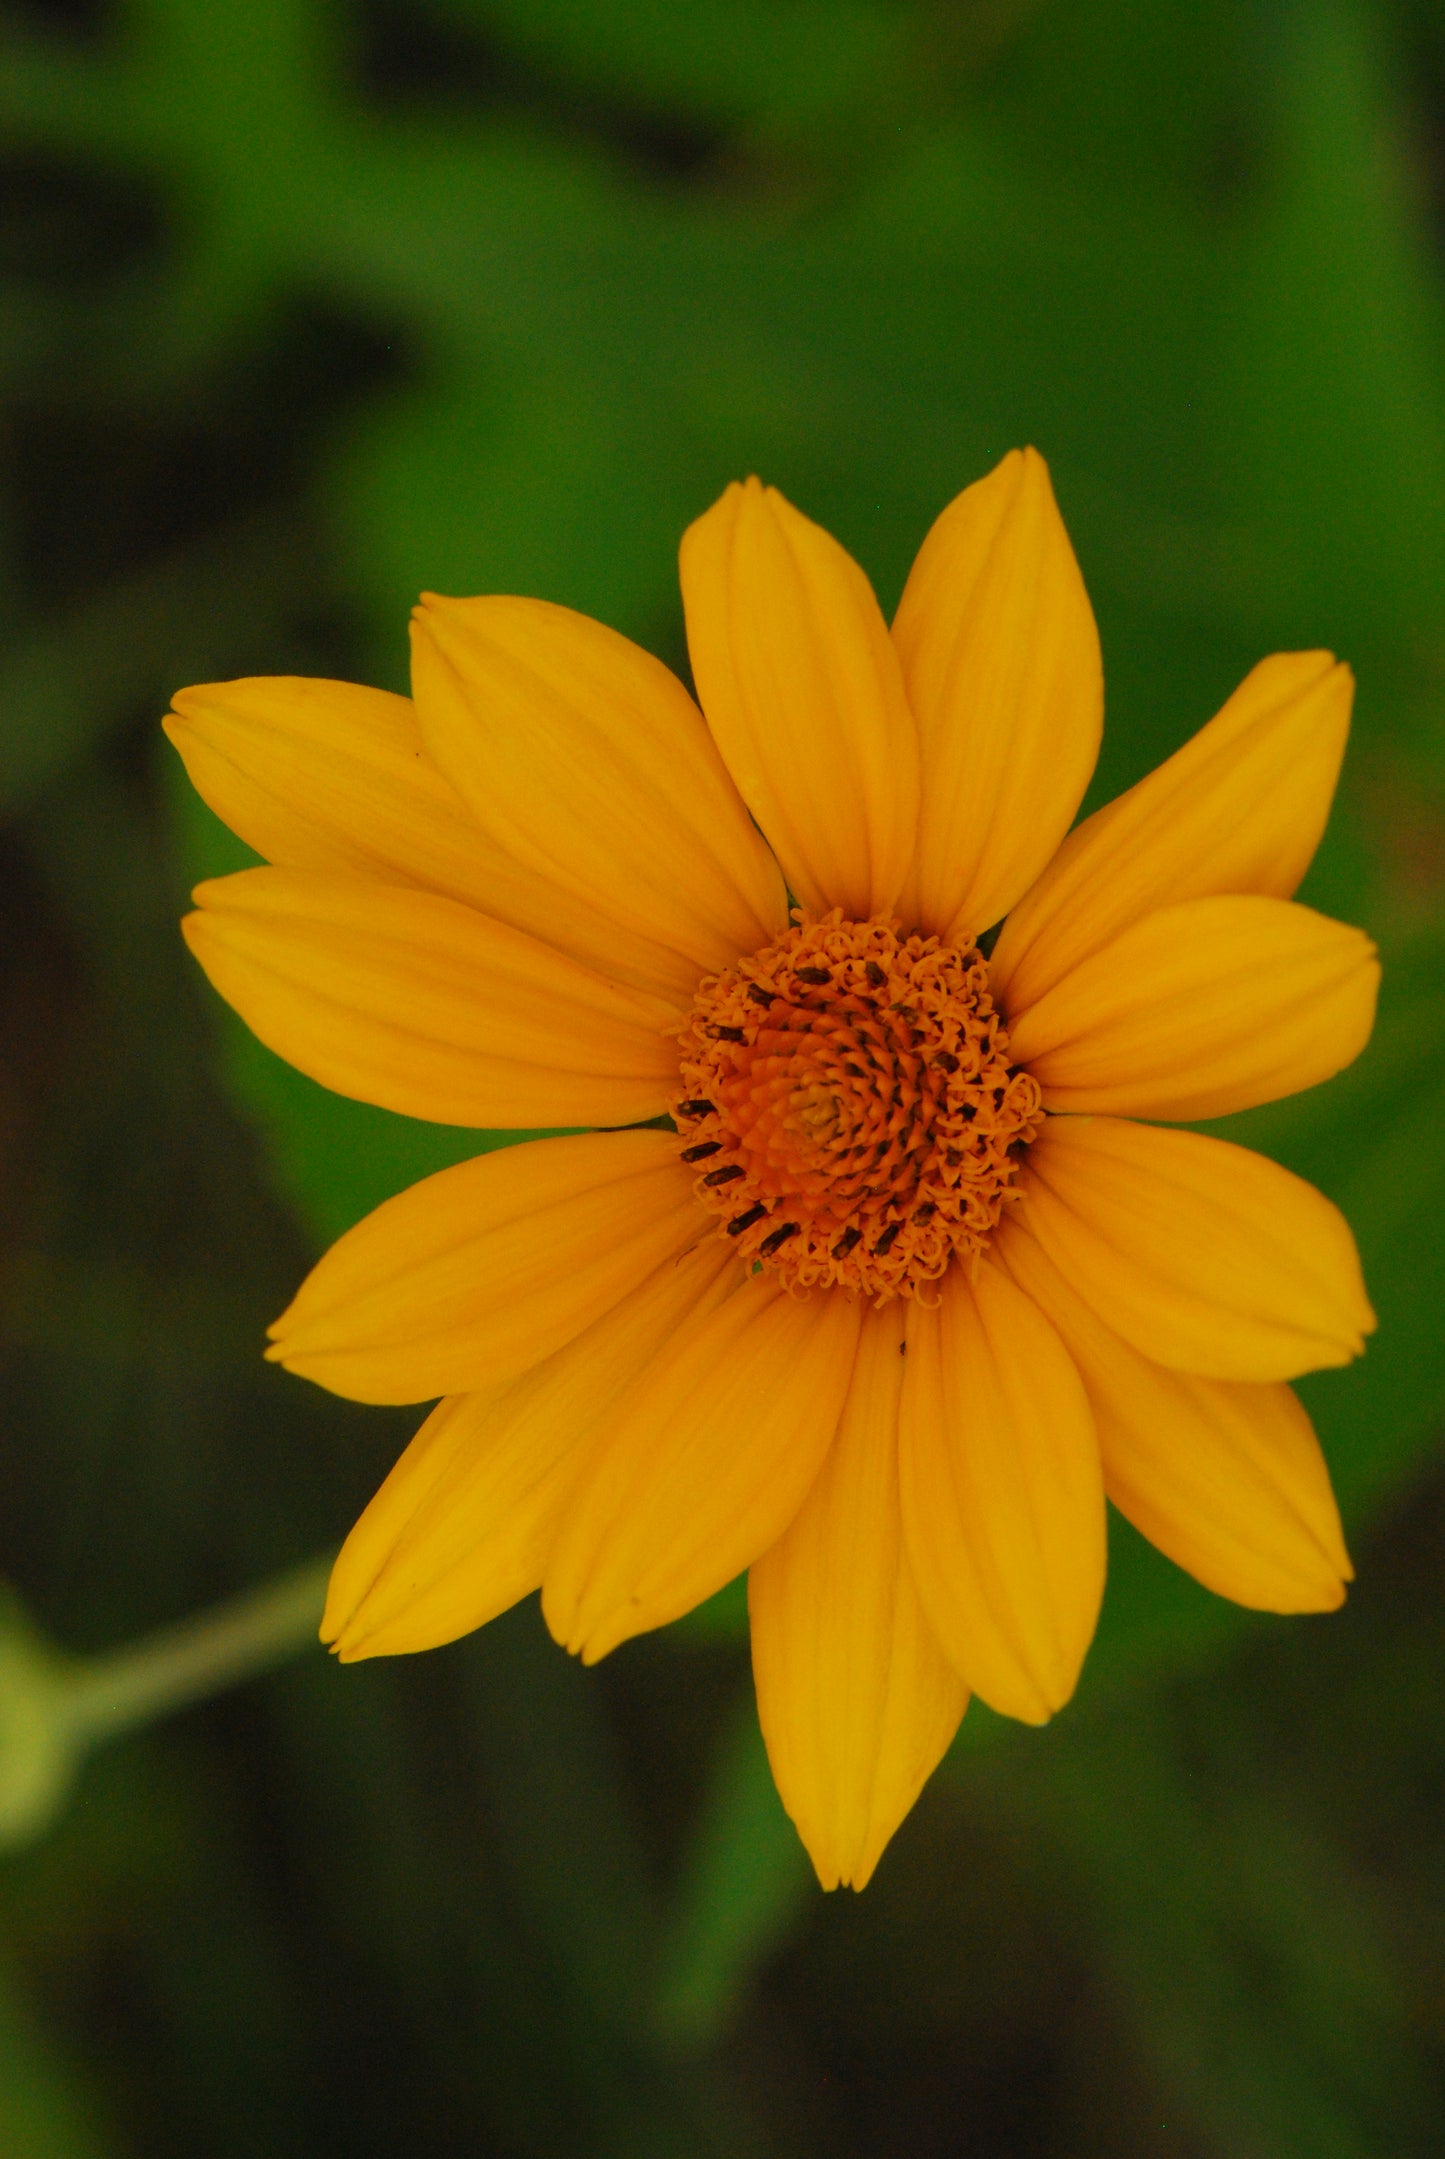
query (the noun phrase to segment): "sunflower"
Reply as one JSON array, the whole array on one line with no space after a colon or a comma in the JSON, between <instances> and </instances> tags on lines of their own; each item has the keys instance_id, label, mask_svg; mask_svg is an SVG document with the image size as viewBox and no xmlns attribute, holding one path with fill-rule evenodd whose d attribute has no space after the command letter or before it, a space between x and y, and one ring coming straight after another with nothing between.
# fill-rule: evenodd
<instances>
[{"instance_id":1,"label":"sunflower","mask_svg":"<svg viewBox=\"0 0 1445 2159\"><path fill-rule=\"evenodd\" d=\"M683 537L680 572L697 703L661 662L594 620L533 598L424 599L413 620L413 700L335 682L262 678L184 691L167 726L202 797L269 865L201 885L184 931L207 976L267 1046L329 1088L409 1116L483 1128L573 1127L450 1167L386 1202L333 1245L273 1327L272 1359L366 1403L438 1402L344 1545L321 1630L343 1659L417 1650L462 1636L539 1588L550 1631L586 1662L686 1612L746 1569L760 1719L780 1792L825 1885L865 1883L976 1693L1004 1715L1040 1723L1069 1699L1096 1622L1105 1573L1106 1496L1171 1558L1223 1596L1276 1612L1333 1608L1351 1572L1324 1462L1290 1378L1356 1356L1373 1324L1349 1227L1317 1190L1254 1152L1170 1123L1211 1119L1318 1083L1354 1059L1371 1030L1378 970L1367 938L1290 900L1322 835L1348 728L1352 677L1322 651L1266 658L1200 732L1148 778L1071 830L1100 746L1103 671L1091 608L1040 457L1019 451L949 505L925 539L890 630L853 559L771 488L735 484Z\"/></svg>"}]
</instances>

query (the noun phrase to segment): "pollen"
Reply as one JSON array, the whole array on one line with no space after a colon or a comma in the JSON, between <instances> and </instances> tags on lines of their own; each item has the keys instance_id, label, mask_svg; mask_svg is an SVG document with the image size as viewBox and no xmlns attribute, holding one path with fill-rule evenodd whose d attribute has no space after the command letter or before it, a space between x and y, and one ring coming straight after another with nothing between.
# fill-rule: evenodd
<instances>
[{"instance_id":1,"label":"pollen","mask_svg":"<svg viewBox=\"0 0 1445 2159\"><path fill-rule=\"evenodd\" d=\"M1044 1121L1038 1083L1011 1062L1007 1032L993 1004L981 951L902 931L896 920L851 921L838 909L818 919L799 912L784 936L701 984L680 1041L681 1084L671 1110L682 1137L681 1160L697 1169L696 1194L740 1253L797 1291L835 1285L882 1305L898 1295L922 1297L956 1258L971 1265L1015 1197L1019 1161Z\"/></svg>"}]
</instances>

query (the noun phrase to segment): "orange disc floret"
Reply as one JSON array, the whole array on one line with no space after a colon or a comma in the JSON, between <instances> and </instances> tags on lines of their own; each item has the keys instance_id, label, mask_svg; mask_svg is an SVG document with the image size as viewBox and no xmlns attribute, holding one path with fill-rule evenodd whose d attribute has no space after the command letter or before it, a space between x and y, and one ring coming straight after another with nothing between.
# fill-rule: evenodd
<instances>
[{"instance_id":1,"label":"orange disc floret","mask_svg":"<svg viewBox=\"0 0 1445 2159\"><path fill-rule=\"evenodd\" d=\"M837 909L817 919L799 911L784 936L702 983L680 1041L681 1088L671 1107L683 1139L682 1160L697 1169L696 1193L743 1255L776 1272L791 1289L835 1284L883 1304L895 1296L917 1296L958 1257L970 1261L986 1244L1015 1190L1018 1162L1043 1119L1038 1084L1011 1062L1007 1033L989 994L986 964L978 949L902 932L896 920L850 921Z\"/></svg>"}]
</instances>

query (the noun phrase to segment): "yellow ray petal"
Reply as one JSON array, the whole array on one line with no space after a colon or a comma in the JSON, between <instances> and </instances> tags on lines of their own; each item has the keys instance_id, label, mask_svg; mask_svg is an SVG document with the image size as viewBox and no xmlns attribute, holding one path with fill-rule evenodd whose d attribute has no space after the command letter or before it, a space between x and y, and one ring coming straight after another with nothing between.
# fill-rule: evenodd
<instances>
[{"instance_id":1,"label":"yellow ray petal","mask_svg":"<svg viewBox=\"0 0 1445 2159\"><path fill-rule=\"evenodd\" d=\"M1059 1337L1033 1302L998 1268L984 1261L973 1284L957 1266L944 1277L939 1306L910 1305L900 1431L900 1484L904 1535L925 1610L947 1655L975 1693L1001 1713L1040 1724L1070 1698L1096 1623L1105 1574L1105 1508L1098 1445L1082 1382Z\"/></svg>"},{"instance_id":2,"label":"yellow ray petal","mask_svg":"<svg viewBox=\"0 0 1445 2159\"><path fill-rule=\"evenodd\" d=\"M370 1402L412 1402L499 1387L553 1354L634 1289L657 1267L711 1232L670 1133L630 1130L524 1143L443 1170L387 1201L345 1234L318 1263L273 1328L269 1357L339 1394Z\"/></svg>"},{"instance_id":3,"label":"yellow ray petal","mask_svg":"<svg viewBox=\"0 0 1445 2159\"><path fill-rule=\"evenodd\" d=\"M441 893L544 940L612 978L662 995L681 1008L690 1003L698 969L645 933L624 929L508 856L484 831L424 749L410 699L355 685L302 678L254 678L180 691L165 726L198 792L214 812L251 847L276 866L354 876Z\"/></svg>"},{"instance_id":4,"label":"yellow ray petal","mask_svg":"<svg viewBox=\"0 0 1445 2159\"><path fill-rule=\"evenodd\" d=\"M607 980L536 940L440 895L315 873L264 867L201 885L195 894L200 910L183 924L191 949L215 986L263 1042L294 1066L339 1093L418 1118L477 1127L626 1124L658 1116L677 1081L676 1046L662 1032L671 1017L668 1005Z\"/></svg>"},{"instance_id":5,"label":"yellow ray petal","mask_svg":"<svg viewBox=\"0 0 1445 2159\"><path fill-rule=\"evenodd\" d=\"M776 1541L804 1499L832 1440L848 1387L859 1324L857 1304L838 1294L797 1300L762 1278L749 1278L720 1309L684 1327L608 1419L570 1498L544 1582L543 1610L554 1636L590 1663L633 1635L676 1618L732 1579Z\"/></svg>"},{"instance_id":6,"label":"yellow ray petal","mask_svg":"<svg viewBox=\"0 0 1445 2159\"><path fill-rule=\"evenodd\" d=\"M1354 679L1328 652L1278 654L1258 664L1214 719L1153 773L1079 826L1006 921L989 964L995 991L1009 1015L1032 1004L1082 960L1147 912L1186 900L1236 892L1288 898L1301 880L1324 830L1348 730Z\"/></svg>"},{"instance_id":7,"label":"yellow ray petal","mask_svg":"<svg viewBox=\"0 0 1445 2159\"><path fill-rule=\"evenodd\" d=\"M1257 1153L1218 1139L1108 1118L1051 1118L1029 1150L1021 1178L1023 1218L1067 1281L1107 1323L1147 1357L1176 1369L1218 1379L1266 1381L1351 1361L1374 1326L1351 1233L1341 1213L1315 1188Z\"/></svg>"},{"instance_id":8,"label":"yellow ray petal","mask_svg":"<svg viewBox=\"0 0 1445 2159\"><path fill-rule=\"evenodd\" d=\"M416 1517L424 1515L436 1490L451 1481L472 1447L489 1411L494 1412L511 1390L504 1388L483 1393L451 1396L441 1400L423 1422L348 1535L332 1568L319 1633L321 1640L332 1647L349 1631L357 1611Z\"/></svg>"},{"instance_id":9,"label":"yellow ray petal","mask_svg":"<svg viewBox=\"0 0 1445 2159\"><path fill-rule=\"evenodd\" d=\"M748 1581L752 1653L760 1719L777 1788L826 1888L866 1885L883 1851L954 1735L967 1703L967 1688L947 1661L926 1618L903 1550L898 1490L898 1410L903 1378L903 1304L864 1313L853 1376L835 1443L812 1489L781 1539L753 1564Z\"/></svg>"},{"instance_id":10,"label":"yellow ray petal","mask_svg":"<svg viewBox=\"0 0 1445 2159\"><path fill-rule=\"evenodd\" d=\"M994 1249L1024 1290L1034 1298L1057 1328L1083 1377L1098 1426L1107 1495L1140 1532L1208 1588L1243 1605L1283 1613L1334 1609L1352 1575L1326 1465L1304 1409L1288 1385L1215 1381L1169 1370L1143 1357L1108 1326L1067 1283L1017 1217L1005 1217Z\"/></svg>"},{"instance_id":11,"label":"yellow ray petal","mask_svg":"<svg viewBox=\"0 0 1445 2159\"><path fill-rule=\"evenodd\" d=\"M505 1388L448 1398L429 1417L353 1529L334 1568L321 1634L344 1660L430 1648L474 1630L540 1586L550 1545L586 1438L619 1395L686 1319L711 1307L741 1277L736 1258L720 1238L709 1237L679 1261L669 1261L566 1347Z\"/></svg>"},{"instance_id":12,"label":"yellow ray petal","mask_svg":"<svg viewBox=\"0 0 1445 2159\"><path fill-rule=\"evenodd\" d=\"M1373 1024L1380 969L1370 940L1358 931L1290 902L1255 896L1228 896L1185 902L1145 916L1079 965L1009 1024L1011 1054L1039 1080L1048 1110L1193 1120L1218 1116L1283 1097L1328 1078L1360 1054Z\"/></svg>"},{"instance_id":13,"label":"yellow ray petal","mask_svg":"<svg viewBox=\"0 0 1445 2159\"><path fill-rule=\"evenodd\" d=\"M899 906L906 922L957 941L972 939L1007 912L1044 868L1071 824L1097 760L1103 713L1102 661L1092 611L1042 457L1032 449L1011 452L994 471L959 495L934 523L912 568L892 629L923 751L918 851Z\"/></svg>"},{"instance_id":14,"label":"yellow ray petal","mask_svg":"<svg viewBox=\"0 0 1445 2159\"><path fill-rule=\"evenodd\" d=\"M429 750L467 799L478 822L500 847L574 903L593 908L610 924L663 945L677 956L689 984L775 937L786 921L786 899L779 871L743 807L691 698L663 664L616 632L569 609L534 600L499 596L459 600L427 596L413 619L413 676L418 722Z\"/></svg>"},{"instance_id":15,"label":"yellow ray petal","mask_svg":"<svg viewBox=\"0 0 1445 2159\"><path fill-rule=\"evenodd\" d=\"M693 676L711 729L739 791L768 838L793 890L806 907L821 912L838 905L857 920L892 911L914 846L919 797L917 729L907 705L899 663L868 579L843 548L772 489L753 479L732 487L683 535L681 577Z\"/></svg>"}]
</instances>

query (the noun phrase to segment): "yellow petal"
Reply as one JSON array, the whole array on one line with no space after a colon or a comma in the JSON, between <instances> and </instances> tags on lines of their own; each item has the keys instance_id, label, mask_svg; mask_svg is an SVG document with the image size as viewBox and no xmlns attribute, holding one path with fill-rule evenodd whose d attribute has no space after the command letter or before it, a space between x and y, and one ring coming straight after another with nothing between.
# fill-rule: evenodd
<instances>
[{"instance_id":1,"label":"yellow petal","mask_svg":"<svg viewBox=\"0 0 1445 2159\"><path fill-rule=\"evenodd\" d=\"M1065 1278L1102 1318L1146 1357L1176 1369L1220 1379L1266 1381L1351 1361L1374 1326L1352 1237L1340 1211L1311 1185L1253 1151L1213 1138L1112 1119L1051 1118L1028 1152L1021 1179L1023 1218Z\"/></svg>"},{"instance_id":2,"label":"yellow petal","mask_svg":"<svg viewBox=\"0 0 1445 2159\"><path fill-rule=\"evenodd\" d=\"M752 1655L761 1725L779 1792L826 1889L844 1883L860 1890L954 1735L967 1703L967 1689L943 1654L926 1618L903 1549L898 1489L898 1410L904 1372L902 1303L864 1313L853 1377L837 1435L821 1473L783 1537L752 1565L749 1580Z\"/></svg>"},{"instance_id":3,"label":"yellow petal","mask_svg":"<svg viewBox=\"0 0 1445 2159\"><path fill-rule=\"evenodd\" d=\"M1077 828L1005 923L989 965L994 989L1008 1015L1031 1005L1076 965L1146 913L1181 901L1235 892L1287 898L1296 890L1324 830L1348 730L1354 679L1328 652L1277 654L1257 666L1212 721L1155 771Z\"/></svg>"},{"instance_id":4,"label":"yellow petal","mask_svg":"<svg viewBox=\"0 0 1445 2159\"><path fill-rule=\"evenodd\" d=\"M698 978L771 940L786 922L786 898L777 866L751 823L690 697L663 664L616 632L569 609L534 600L499 596L460 600L426 596L413 621L413 675L418 721L429 750L466 798L479 824L500 847L574 904L595 909L605 922L673 952L680 982L694 988Z\"/></svg>"},{"instance_id":5,"label":"yellow petal","mask_svg":"<svg viewBox=\"0 0 1445 2159\"><path fill-rule=\"evenodd\" d=\"M892 629L921 742L922 796L917 855L899 907L907 922L957 941L970 940L1008 911L1045 867L1073 820L1097 759L1103 714L1102 662L1093 615L1042 457L1030 449L1011 452L993 472L960 494L936 520L910 573Z\"/></svg>"},{"instance_id":6,"label":"yellow petal","mask_svg":"<svg viewBox=\"0 0 1445 2159\"><path fill-rule=\"evenodd\" d=\"M362 1401L402 1403L499 1387L553 1354L640 1284L655 1268L713 1231L697 1204L672 1134L629 1130L539 1141L504 1149L443 1170L385 1202L332 1245L273 1327L268 1356L333 1391Z\"/></svg>"},{"instance_id":7,"label":"yellow petal","mask_svg":"<svg viewBox=\"0 0 1445 2159\"><path fill-rule=\"evenodd\" d=\"M1009 1024L1011 1055L1039 1081L1048 1110L1193 1120L1228 1114L1308 1088L1342 1069L1362 1051L1373 1024L1379 976L1373 945L1362 933L1293 903L1257 896L1228 896L1185 902L1147 915L1075 968Z\"/></svg>"},{"instance_id":8,"label":"yellow petal","mask_svg":"<svg viewBox=\"0 0 1445 2159\"><path fill-rule=\"evenodd\" d=\"M836 1430L851 1372L859 1322L859 1307L843 1295L824 1293L799 1301L763 1278L748 1278L721 1308L683 1328L609 1418L569 1500L544 1583L543 1610L554 1636L590 1664L629 1637L678 1617L736 1576L779 1538L812 1484Z\"/></svg>"},{"instance_id":9,"label":"yellow petal","mask_svg":"<svg viewBox=\"0 0 1445 2159\"><path fill-rule=\"evenodd\" d=\"M910 1304L900 1432L901 1503L907 1550L927 1614L950 1661L977 1694L1002 1714L1041 1724L1070 1698L1095 1627L1105 1574L1105 1514L1101 1467L1093 1422L1080 1377L1053 1327L1008 1276L985 1260L972 1284L958 1266L945 1275L937 1308Z\"/></svg>"},{"instance_id":10,"label":"yellow petal","mask_svg":"<svg viewBox=\"0 0 1445 2159\"><path fill-rule=\"evenodd\" d=\"M603 978L537 940L440 895L308 872L263 867L204 884L195 893L201 911L185 919L188 943L213 984L266 1045L310 1077L340 1093L418 1118L477 1127L626 1124L658 1116L677 1080L676 1046L662 1033L671 1015L666 1004Z\"/></svg>"},{"instance_id":11,"label":"yellow petal","mask_svg":"<svg viewBox=\"0 0 1445 2159\"><path fill-rule=\"evenodd\" d=\"M681 578L694 680L710 728L741 794L768 838L791 888L805 906L819 913L837 905L855 919L892 912L914 845L919 796L917 731L906 701L899 663L867 577L836 541L793 508L777 491L752 480L732 487L683 535Z\"/></svg>"},{"instance_id":12,"label":"yellow petal","mask_svg":"<svg viewBox=\"0 0 1445 2159\"><path fill-rule=\"evenodd\" d=\"M1304 1409L1288 1385L1216 1381L1168 1370L1137 1353L1068 1284L1016 1217L1005 1217L994 1249L1022 1288L1036 1300L1058 1330L1080 1371L1097 1420L1107 1495L1137 1529L1208 1588L1245 1606L1284 1613L1334 1609L1352 1572L1324 1459Z\"/></svg>"},{"instance_id":13,"label":"yellow petal","mask_svg":"<svg viewBox=\"0 0 1445 2159\"><path fill-rule=\"evenodd\" d=\"M649 935L625 930L508 856L484 831L424 748L410 699L358 686L303 678L256 678L190 688L179 693L165 727L202 799L254 850L279 867L343 874L441 893L538 937L612 978L664 996L681 1009L690 1003L698 971Z\"/></svg>"},{"instance_id":14,"label":"yellow petal","mask_svg":"<svg viewBox=\"0 0 1445 2159\"><path fill-rule=\"evenodd\" d=\"M321 1632L344 1660L430 1648L478 1628L540 1585L555 1527L576 1473L580 1448L610 1406L686 1319L711 1307L738 1273L736 1258L720 1238L710 1237L680 1261L669 1261L566 1347L506 1388L448 1398L431 1414L357 1523L336 1562Z\"/></svg>"}]
</instances>

